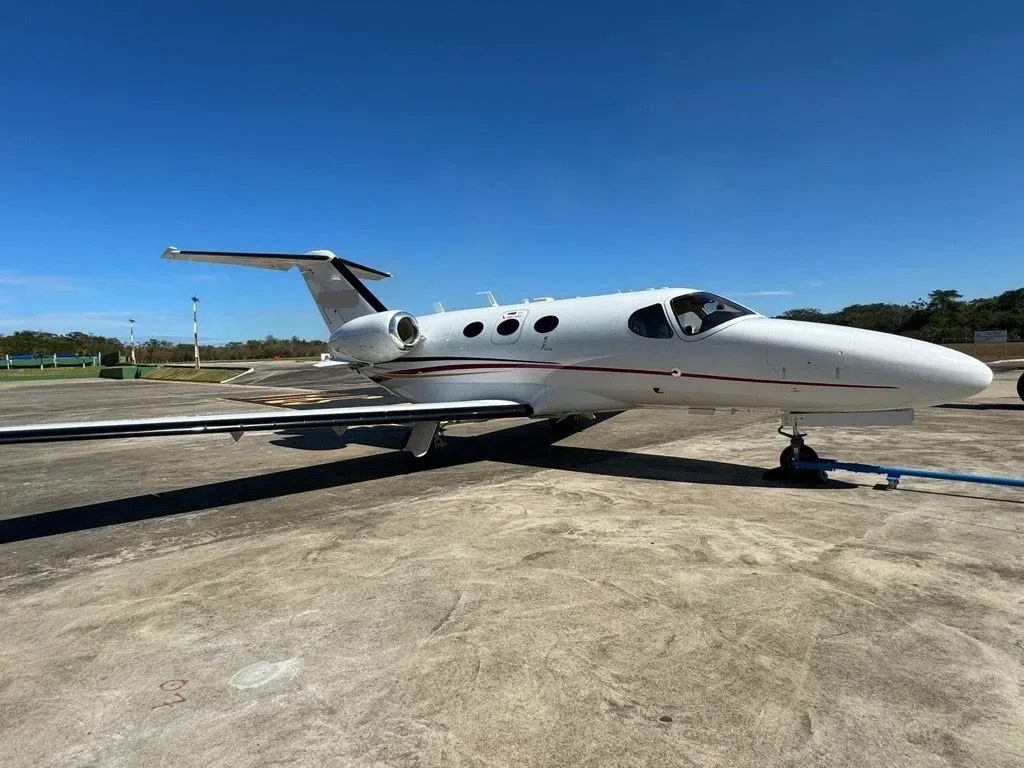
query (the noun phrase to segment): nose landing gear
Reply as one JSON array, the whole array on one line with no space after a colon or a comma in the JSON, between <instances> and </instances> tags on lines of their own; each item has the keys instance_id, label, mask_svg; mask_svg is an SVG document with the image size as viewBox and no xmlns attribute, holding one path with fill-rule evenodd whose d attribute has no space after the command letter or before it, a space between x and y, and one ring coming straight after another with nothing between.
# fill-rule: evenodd
<instances>
[{"instance_id":1,"label":"nose landing gear","mask_svg":"<svg viewBox=\"0 0 1024 768\"><path fill-rule=\"evenodd\" d=\"M799 469L794 466L795 461L816 462L819 458L817 453L804 443L804 435L794 426L792 435L785 432L780 426L777 433L790 439L790 445L781 452L779 461L781 466L771 474L780 479L805 485L818 485L827 481L828 477L824 471Z\"/></svg>"}]
</instances>

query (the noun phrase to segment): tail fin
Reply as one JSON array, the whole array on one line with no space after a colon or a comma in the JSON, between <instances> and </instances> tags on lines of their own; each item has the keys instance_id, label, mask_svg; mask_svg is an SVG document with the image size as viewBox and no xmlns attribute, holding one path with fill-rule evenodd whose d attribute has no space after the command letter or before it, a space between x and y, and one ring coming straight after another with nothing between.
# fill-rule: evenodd
<instances>
[{"instance_id":1,"label":"tail fin","mask_svg":"<svg viewBox=\"0 0 1024 768\"><path fill-rule=\"evenodd\" d=\"M387 310L384 305L360 280L378 280L391 276L390 274L343 259L328 250L317 250L302 254L255 253L211 251L187 251L171 246L162 254L165 259L227 264L285 271L293 267L298 267L330 333L334 332L346 322L357 317Z\"/></svg>"}]
</instances>

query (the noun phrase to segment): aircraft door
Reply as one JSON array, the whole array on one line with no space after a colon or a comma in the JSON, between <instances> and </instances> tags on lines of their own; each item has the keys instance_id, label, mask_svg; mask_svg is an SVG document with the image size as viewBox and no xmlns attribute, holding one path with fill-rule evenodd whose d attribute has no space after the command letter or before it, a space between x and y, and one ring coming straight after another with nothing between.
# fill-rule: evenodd
<instances>
[{"instance_id":1,"label":"aircraft door","mask_svg":"<svg viewBox=\"0 0 1024 768\"><path fill-rule=\"evenodd\" d=\"M515 309L502 312L499 319L492 332L491 337L493 343L503 345L515 343L519 338L528 313L528 309Z\"/></svg>"}]
</instances>

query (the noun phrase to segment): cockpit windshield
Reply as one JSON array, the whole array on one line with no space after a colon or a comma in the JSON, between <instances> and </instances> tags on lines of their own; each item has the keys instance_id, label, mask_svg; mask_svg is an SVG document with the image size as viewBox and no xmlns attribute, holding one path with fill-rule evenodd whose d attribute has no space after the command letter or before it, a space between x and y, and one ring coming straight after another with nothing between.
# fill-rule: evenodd
<instances>
[{"instance_id":1,"label":"cockpit windshield","mask_svg":"<svg viewBox=\"0 0 1024 768\"><path fill-rule=\"evenodd\" d=\"M692 336L703 333L738 317L754 314L754 312L722 297L704 292L698 292L681 296L672 300L671 307L684 336Z\"/></svg>"}]
</instances>

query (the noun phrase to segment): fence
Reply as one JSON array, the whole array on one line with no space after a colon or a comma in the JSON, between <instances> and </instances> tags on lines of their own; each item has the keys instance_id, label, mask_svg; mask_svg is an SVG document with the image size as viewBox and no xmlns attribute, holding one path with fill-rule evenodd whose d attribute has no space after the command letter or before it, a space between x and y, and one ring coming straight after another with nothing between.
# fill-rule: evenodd
<instances>
[{"instance_id":1,"label":"fence","mask_svg":"<svg viewBox=\"0 0 1024 768\"><path fill-rule=\"evenodd\" d=\"M103 356L99 353L92 355L82 356L72 353L58 353L46 355L23 354L11 355L3 355L3 367L8 370L18 368L34 368L83 367L97 366L101 364Z\"/></svg>"}]
</instances>

